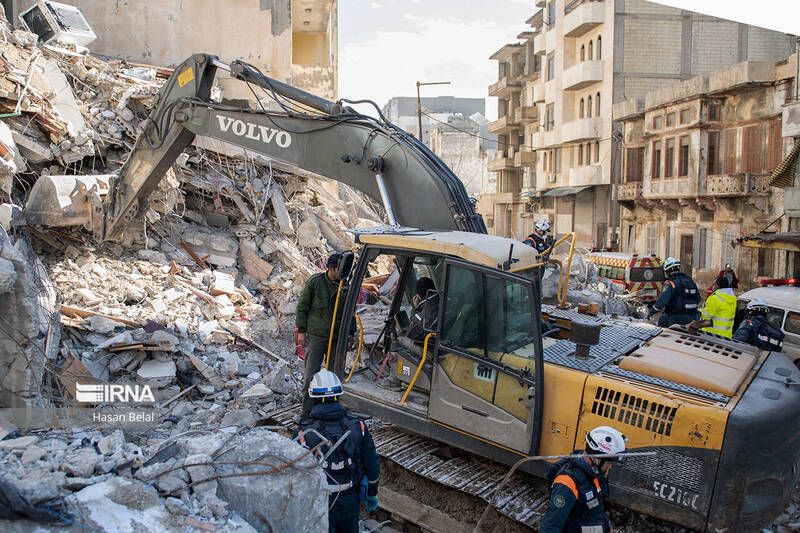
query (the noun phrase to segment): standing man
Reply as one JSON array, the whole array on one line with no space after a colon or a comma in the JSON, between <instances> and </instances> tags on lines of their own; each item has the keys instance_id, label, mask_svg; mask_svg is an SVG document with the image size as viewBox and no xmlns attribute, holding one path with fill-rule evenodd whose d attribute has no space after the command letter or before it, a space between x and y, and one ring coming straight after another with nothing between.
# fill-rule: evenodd
<instances>
[{"instance_id":1,"label":"standing man","mask_svg":"<svg viewBox=\"0 0 800 533\"><path fill-rule=\"evenodd\" d=\"M736 297L733 291L728 285L728 280L724 277L718 277L713 286L714 292L706 299L705 306L700 310L701 320L696 320L689 324L688 328L695 333L698 329L728 338L732 338L736 307Z\"/></svg>"},{"instance_id":2,"label":"standing man","mask_svg":"<svg viewBox=\"0 0 800 533\"><path fill-rule=\"evenodd\" d=\"M617 430L608 426L599 426L586 435L585 449L572 452L581 456L560 460L549 468L547 476L551 485L549 506L541 521L539 533L580 533L587 531L594 533L611 533L612 529L609 519L604 510L604 500L609 495L608 473L612 465L618 458L599 458L593 456L599 454L619 454L625 451L625 437Z\"/></svg>"},{"instance_id":3,"label":"standing man","mask_svg":"<svg viewBox=\"0 0 800 533\"><path fill-rule=\"evenodd\" d=\"M296 310L297 344L301 346L308 346L305 362L303 387L304 391L302 412L294 422L299 422L310 417L313 403L308 393L308 388L312 378L324 364L330 336L333 314L337 296L339 277L338 264L342 254L334 253L327 259L326 271L312 275L305 284L297 303ZM334 332L334 339L337 335L343 306L339 305Z\"/></svg>"},{"instance_id":4,"label":"standing man","mask_svg":"<svg viewBox=\"0 0 800 533\"><path fill-rule=\"evenodd\" d=\"M717 278L721 277L725 277L728 281L729 288L734 289L738 289L739 285L738 279L735 274L730 264L725 264L724 269L718 272ZM707 298L714 291L713 284L707 289Z\"/></svg>"},{"instance_id":5,"label":"standing man","mask_svg":"<svg viewBox=\"0 0 800 533\"><path fill-rule=\"evenodd\" d=\"M663 267L668 279L664 283L659 297L648 314L648 319L663 308L664 312L659 318L658 327L669 327L674 324L684 325L696 319L699 302L699 294L697 286L694 281L680 270L681 265L679 260L673 257L668 257L664 262Z\"/></svg>"},{"instance_id":6,"label":"standing man","mask_svg":"<svg viewBox=\"0 0 800 533\"><path fill-rule=\"evenodd\" d=\"M550 242L547 234L550 232L551 228L548 222L541 220L535 224L533 233L530 234L523 242L523 243L536 249L539 254L542 254L550 248Z\"/></svg>"},{"instance_id":7,"label":"standing man","mask_svg":"<svg viewBox=\"0 0 800 533\"><path fill-rule=\"evenodd\" d=\"M784 332L770 325L767 319L767 315L769 308L762 298L753 298L747 305L747 317L733 334L733 339L750 344L759 348L776 352L781 352L784 336Z\"/></svg>"},{"instance_id":8,"label":"standing man","mask_svg":"<svg viewBox=\"0 0 800 533\"><path fill-rule=\"evenodd\" d=\"M329 445L323 444L318 451L327 458L322 463L328 480L329 502L329 533L359 533L359 524L360 501L364 501L366 510L371 512L378 508L377 490L380 473L380 464L373 440L364 422L349 415L338 400L342 393L342 385L335 373L322 369L311 380L308 392L314 403L311 413L311 419L297 429L295 435L301 444L311 449L323 442L323 437L333 444L340 443L332 452Z\"/></svg>"}]
</instances>

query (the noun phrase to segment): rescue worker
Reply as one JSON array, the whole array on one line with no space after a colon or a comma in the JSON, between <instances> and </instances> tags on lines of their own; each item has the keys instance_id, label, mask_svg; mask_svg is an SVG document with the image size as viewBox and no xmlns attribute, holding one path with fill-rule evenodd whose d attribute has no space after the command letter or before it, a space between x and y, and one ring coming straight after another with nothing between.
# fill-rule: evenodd
<instances>
[{"instance_id":1,"label":"rescue worker","mask_svg":"<svg viewBox=\"0 0 800 533\"><path fill-rule=\"evenodd\" d=\"M379 457L369 431L363 421L350 416L338 400L343 391L341 381L335 373L322 369L312 377L308 392L314 403L311 413L311 420L300 426L295 433L301 444L311 450L325 439L334 445L347 433L341 443L331 451L329 445L323 444L318 451L320 458L330 453L322 464L328 481L329 501L329 533L359 533L360 501L363 501L367 511L375 511L378 506L377 490L380 473Z\"/></svg>"},{"instance_id":2,"label":"rescue worker","mask_svg":"<svg viewBox=\"0 0 800 533\"><path fill-rule=\"evenodd\" d=\"M681 265L679 260L673 257L669 257L664 261L663 268L667 276L658 299L648 313L648 319L659 311L664 310L658 321L658 327L669 327L675 324L685 325L698 318L699 292L697 286L691 278L680 270Z\"/></svg>"},{"instance_id":3,"label":"rescue worker","mask_svg":"<svg viewBox=\"0 0 800 533\"><path fill-rule=\"evenodd\" d=\"M747 305L747 317L740 325L733 335L733 339L750 344L759 348L776 352L781 352L784 336L784 332L770 325L767 320L767 315L769 308L762 298L753 298Z\"/></svg>"},{"instance_id":4,"label":"rescue worker","mask_svg":"<svg viewBox=\"0 0 800 533\"><path fill-rule=\"evenodd\" d=\"M608 473L612 464L619 458L605 458L593 457L597 454L619 454L625 451L625 437L617 430L608 426L600 426L587 433L585 440L585 449L573 452L581 456L563 459L551 466L546 475L550 484L550 502L540 524L539 533L611 533L612 528L604 507L604 500L609 495Z\"/></svg>"},{"instance_id":5,"label":"rescue worker","mask_svg":"<svg viewBox=\"0 0 800 533\"><path fill-rule=\"evenodd\" d=\"M536 249L539 254L542 254L550 248L550 240L547 235L551 229L550 224L542 219L535 224L533 233L527 236L523 243Z\"/></svg>"},{"instance_id":6,"label":"rescue worker","mask_svg":"<svg viewBox=\"0 0 800 533\"><path fill-rule=\"evenodd\" d=\"M688 326L689 330L696 333L698 329L728 338L732 338L734 321L736 310L736 297L733 291L729 286L727 278L718 276L713 286L715 291L706 300L704 307L700 310L701 320L692 321Z\"/></svg>"},{"instance_id":7,"label":"rescue worker","mask_svg":"<svg viewBox=\"0 0 800 533\"><path fill-rule=\"evenodd\" d=\"M341 254L335 252L326 261L326 272L316 273L309 278L304 287L297 302L296 311L297 345L302 346L308 345L306 353L303 387L304 391L302 412L294 421L299 423L302 419L310 416L313 403L307 391L312 378L324 364L324 360L327 353L333 314L337 296L339 276L338 265ZM334 328L334 338L336 337L343 307L340 303L337 313L337 319Z\"/></svg>"}]
</instances>

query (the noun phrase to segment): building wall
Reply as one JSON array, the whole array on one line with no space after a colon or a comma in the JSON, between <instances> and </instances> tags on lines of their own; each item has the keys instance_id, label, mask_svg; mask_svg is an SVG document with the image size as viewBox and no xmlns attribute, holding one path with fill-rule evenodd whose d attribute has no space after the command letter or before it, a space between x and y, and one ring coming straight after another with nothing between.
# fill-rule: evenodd
<instances>
[{"instance_id":1,"label":"building wall","mask_svg":"<svg viewBox=\"0 0 800 533\"><path fill-rule=\"evenodd\" d=\"M337 0L193 0L189 2L181 0L126 0L122 1L70 0L69 3L80 8L98 38L88 48L95 53L124 58L132 61L164 66L175 66L194 53L207 53L219 56L224 61L243 59L255 65L266 75L332 99L337 97L338 43ZM218 77L223 87L225 98L252 98L250 91L239 82L221 73ZM21 0L14 5L17 14L34 4L34 0ZM293 44L297 44L297 57L293 57ZM298 23L293 25L293 13Z\"/></svg>"},{"instance_id":2,"label":"building wall","mask_svg":"<svg viewBox=\"0 0 800 533\"><path fill-rule=\"evenodd\" d=\"M486 153L480 149L479 128L477 124L472 123L472 132L468 134L470 127L467 121L461 121L453 125L463 131L456 130L443 124L438 124L431 129L431 148L463 182L470 196L477 196L487 185L488 174L486 169L487 159Z\"/></svg>"}]
</instances>

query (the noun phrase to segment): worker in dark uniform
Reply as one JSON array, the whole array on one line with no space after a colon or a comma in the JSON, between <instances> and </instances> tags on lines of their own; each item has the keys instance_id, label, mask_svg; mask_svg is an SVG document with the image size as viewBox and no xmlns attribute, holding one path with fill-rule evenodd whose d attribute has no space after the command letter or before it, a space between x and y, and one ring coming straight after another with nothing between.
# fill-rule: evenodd
<instances>
[{"instance_id":1,"label":"worker in dark uniform","mask_svg":"<svg viewBox=\"0 0 800 533\"><path fill-rule=\"evenodd\" d=\"M342 254L334 253L328 259L326 265L326 272L322 272L312 275L306 283L297 302L296 311L297 345L304 346L308 345L306 353L303 388L304 392L302 413L297 418L296 422L309 417L311 413L313 403L308 394L308 389L311 379L323 366L328 347L333 314L337 296L339 277L338 264ZM336 338L343 308L341 301L337 311L337 319L334 328L334 336Z\"/></svg>"},{"instance_id":2,"label":"worker in dark uniform","mask_svg":"<svg viewBox=\"0 0 800 533\"><path fill-rule=\"evenodd\" d=\"M747 317L740 325L733 335L733 339L753 345L761 349L777 352L781 352L784 336L784 332L770 325L767 320L767 315L769 308L762 298L753 298L747 305Z\"/></svg>"},{"instance_id":3,"label":"worker in dark uniform","mask_svg":"<svg viewBox=\"0 0 800 533\"><path fill-rule=\"evenodd\" d=\"M539 254L542 254L550 248L550 240L547 234L550 232L551 228L548 222L541 220L535 224L533 233L527 236L523 243L536 249Z\"/></svg>"},{"instance_id":4,"label":"worker in dark uniform","mask_svg":"<svg viewBox=\"0 0 800 533\"><path fill-rule=\"evenodd\" d=\"M658 327L668 327L674 324L685 325L698 318L699 292L696 284L690 277L680 271L680 261L672 256L665 260L663 267L667 276L658 299L648 313L648 319L659 311L664 310L658 321Z\"/></svg>"},{"instance_id":5,"label":"worker in dark uniform","mask_svg":"<svg viewBox=\"0 0 800 533\"><path fill-rule=\"evenodd\" d=\"M616 458L593 457L598 454L619 454L625 451L625 437L617 430L608 426L599 426L587 434L585 449L573 452L581 456L563 459L551 466L547 473L548 480L551 485L549 506L541 521L539 533L611 533L612 529L609 519L605 512L604 501L609 493L608 472Z\"/></svg>"},{"instance_id":6,"label":"worker in dark uniform","mask_svg":"<svg viewBox=\"0 0 800 533\"><path fill-rule=\"evenodd\" d=\"M335 373L323 369L314 375L309 386L309 394L314 403L311 413L311 420L299 427L295 433L301 444L311 449L327 439L332 445L342 440L332 452L329 445L323 444L319 450L319 457L327 456L322 463L328 481L329 501L329 533L359 533L360 501L363 501L367 511L375 511L378 506L377 490L380 473L380 464L373 440L364 422L349 415L338 400L343 391L341 382Z\"/></svg>"}]
</instances>

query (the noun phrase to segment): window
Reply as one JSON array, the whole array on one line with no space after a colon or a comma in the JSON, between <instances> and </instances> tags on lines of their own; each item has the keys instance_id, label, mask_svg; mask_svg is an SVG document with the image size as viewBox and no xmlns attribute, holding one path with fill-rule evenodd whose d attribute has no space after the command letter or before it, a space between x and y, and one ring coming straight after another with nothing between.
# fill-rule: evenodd
<instances>
[{"instance_id":1,"label":"window","mask_svg":"<svg viewBox=\"0 0 800 533\"><path fill-rule=\"evenodd\" d=\"M675 125L676 116L674 112L672 113L668 113L666 116L666 126L669 127L674 127Z\"/></svg>"},{"instance_id":2,"label":"window","mask_svg":"<svg viewBox=\"0 0 800 533\"><path fill-rule=\"evenodd\" d=\"M707 156L708 162L707 175L715 175L720 173L720 167L719 138L720 136L718 131L708 131L708 143Z\"/></svg>"},{"instance_id":3,"label":"window","mask_svg":"<svg viewBox=\"0 0 800 533\"><path fill-rule=\"evenodd\" d=\"M553 173L556 171L555 168L555 150L551 150L549 154L550 163L549 168L550 168L550 172Z\"/></svg>"},{"instance_id":4,"label":"window","mask_svg":"<svg viewBox=\"0 0 800 533\"><path fill-rule=\"evenodd\" d=\"M688 176L689 156L689 143L690 139L689 136L681 136L679 139L679 148L678 171L678 176L683 177Z\"/></svg>"},{"instance_id":5,"label":"window","mask_svg":"<svg viewBox=\"0 0 800 533\"><path fill-rule=\"evenodd\" d=\"M678 219L678 210L668 209L666 213L666 219L670 221L677 221Z\"/></svg>"},{"instance_id":6,"label":"window","mask_svg":"<svg viewBox=\"0 0 800 533\"><path fill-rule=\"evenodd\" d=\"M479 272L458 266L449 265L447 275L446 301L443 319L442 344L458 348L464 351L479 349L481 355L485 355L487 322L485 318L485 305L483 277Z\"/></svg>"},{"instance_id":7,"label":"window","mask_svg":"<svg viewBox=\"0 0 800 533\"><path fill-rule=\"evenodd\" d=\"M789 333L796 334L800 335L800 313L790 311L787 315L784 327L784 330Z\"/></svg>"},{"instance_id":8,"label":"window","mask_svg":"<svg viewBox=\"0 0 800 533\"><path fill-rule=\"evenodd\" d=\"M628 148L626 151L626 182L641 182L643 177L644 169L644 147L639 147L635 148Z\"/></svg>"},{"instance_id":9,"label":"window","mask_svg":"<svg viewBox=\"0 0 800 533\"><path fill-rule=\"evenodd\" d=\"M657 254L657 245L658 247L656 226L652 225L648 225L647 232L647 245L646 243L647 254Z\"/></svg>"},{"instance_id":10,"label":"window","mask_svg":"<svg viewBox=\"0 0 800 533\"><path fill-rule=\"evenodd\" d=\"M700 212L701 216L700 218L702 222L713 222L714 220L714 211L709 210L707 209L701 208Z\"/></svg>"},{"instance_id":11,"label":"window","mask_svg":"<svg viewBox=\"0 0 800 533\"><path fill-rule=\"evenodd\" d=\"M578 146L578 165L583 165L583 145L581 144L579 145Z\"/></svg>"},{"instance_id":12,"label":"window","mask_svg":"<svg viewBox=\"0 0 800 533\"><path fill-rule=\"evenodd\" d=\"M654 130L658 130L663 128L664 121L664 117L660 115L656 116L654 116L652 120L652 126Z\"/></svg>"},{"instance_id":13,"label":"window","mask_svg":"<svg viewBox=\"0 0 800 533\"><path fill-rule=\"evenodd\" d=\"M781 158L782 145L781 120L777 119L769 122L767 128L768 128L767 141L767 147L766 166L765 171L770 172L774 171L780 162Z\"/></svg>"},{"instance_id":14,"label":"window","mask_svg":"<svg viewBox=\"0 0 800 533\"><path fill-rule=\"evenodd\" d=\"M722 136L722 173L727 174L735 174L737 170L737 137L738 129L729 129L723 131Z\"/></svg>"},{"instance_id":15,"label":"window","mask_svg":"<svg viewBox=\"0 0 800 533\"><path fill-rule=\"evenodd\" d=\"M652 178L657 179L661 177L661 153L662 155L661 141L654 141L653 146L651 176Z\"/></svg>"},{"instance_id":16,"label":"window","mask_svg":"<svg viewBox=\"0 0 800 533\"><path fill-rule=\"evenodd\" d=\"M597 50L596 59L601 61L602 57L602 40L601 36L597 36Z\"/></svg>"},{"instance_id":17,"label":"window","mask_svg":"<svg viewBox=\"0 0 800 533\"><path fill-rule=\"evenodd\" d=\"M721 106L718 102L713 102L708 104L708 121L720 121L720 112Z\"/></svg>"},{"instance_id":18,"label":"window","mask_svg":"<svg viewBox=\"0 0 800 533\"><path fill-rule=\"evenodd\" d=\"M561 172L561 148L557 148L554 150L555 156L555 160L554 171L557 173Z\"/></svg>"},{"instance_id":19,"label":"window","mask_svg":"<svg viewBox=\"0 0 800 533\"><path fill-rule=\"evenodd\" d=\"M774 249L759 248L757 256L757 276L762 277L771 277L773 273L774 253Z\"/></svg>"},{"instance_id":20,"label":"window","mask_svg":"<svg viewBox=\"0 0 800 533\"><path fill-rule=\"evenodd\" d=\"M591 162L591 158L592 150L591 143L587 143L586 146L586 163L588 166Z\"/></svg>"},{"instance_id":21,"label":"window","mask_svg":"<svg viewBox=\"0 0 800 533\"><path fill-rule=\"evenodd\" d=\"M581 45L580 54L580 60L581 62L585 61L585 45Z\"/></svg>"},{"instance_id":22,"label":"window","mask_svg":"<svg viewBox=\"0 0 800 533\"><path fill-rule=\"evenodd\" d=\"M587 112L587 117L590 118L592 117L592 97L591 94L588 98L587 103L588 103Z\"/></svg>"},{"instance_id":23,"label":"window","mask_svg":"<svg viewBox=\"0 0 800 533\"><path fill-rule=\"evenodd\" d=\"M590 61L593 60L593 41L590 40L589 42L588 49L588 58Z\"/></svg>"},{"instance_id":24,"label":"window","mask_svg":"<svg viewBox=\"0 0 800 533\"><path fill-rule=\"evenodd\" d=\"M545 131L549 131L553 130L554 126L554 104L547 104L546 108L545 117Z\"/></svg>"},{"instance_id":25,"label":"window","mask_svg":"<svg viewBox=\"0 0 800 533\"><path fill-rule=\"evenodd\" d=\"M579 117L580 119L584 118L585 108L585 99L581 98L579 106Z\"/></svg>"},{"instance_id":26,"label":"window","mask_svg":"<svg viewBox=\"0 0 800 533\"><path fill-rule=\"evenodd\" d=\"M773 327L777 329L782 329L784 316L785 312L781 309L772 307L769 307L767 314L767 322Z\"/></svg>"},{"instance_id":27,"label":"window","mask_svg":"<svg viewBox=\"0 0 800 533\"><path fill-rule=\"evenodd\" d=\"M673 177L674 162L675 142L674 138L670 138L665 141L665 152L664 173L664 177Z\"/></svg>"},{"instance_id":28,"label":"window","mask_svg":"<svg viewBox=\"0 0 800 533\"><path fill-rule=\"evenodd\" d=\"M680 124L688 124L694 117L694 108L687 108L680 111Z\"/></svg>"},{"instance_id":29,"label":"window","mask_svg":"<svg viewBox=\"0 0 800 533\"><path fill-rule=\"evenodd\" d=\"M548 4L547 9L548 7L548 29L552 29L554 27L556 20L556 4L555 0Z\"/></svg>"},{"instance_id":30,"label":"window","mask_svg":"<svg viewBox=\"0 0 800 533\"><path fill-rule=\"evenodd\" d=\"M763 131L761 125L757 124L743 128L743 148L742 161L743 165L742 172L751 173L761 173L763 168Z\"/></svg>"},{"instance_id":31,"label":"window","mask_svg":"<svg viewBox=\"0 0 800 533\"><path fill-rule=\"evenodd\" d=\"M634 235L634 226L630 223L627 227L627 232L626 247L628 252L631 252L633 250L635 233Z\"/></svg>"},{"instance_id":32,"label":"window","mask_svg":"<svg viewBox=\"0 0 800 533\"><path fill-rule=\"evenodd\" d=\"M548 161L549 157L547 152L546 151L544 157L542 157L542 168L543 172L547 172L548 170Z\"/></svg>"},{"instance_id":33,"label":"window","mask_svg":"<svg viewBox=\"0 0 800 533\"><path fill-rule=\"evenodd\" d=\"M599 162L599 141L595 141L594 160L595 164Z\"/></svg>"},{"instance_id":34,"label":"window","mask_svg":"<svg viewBox=\"0 0 800 533\"><path fill-rule=\"evenodd\" d=\"M596 108L595 112L595 116L600 117L601 115L601 101L600 92L596 93L595 102Z\"/></svg>"},{"instance_id":35,"label":"window","mask_svg":"<svg viewBox=\"0 0 800 533\"><path fill-rule=\"evenodd\" d=\"M547 55L547 60L546 65L547 69L546 76L546 81L553 80L555 76L555 66L554 53L552 52Z\"/></svg>"}]
</instances>

